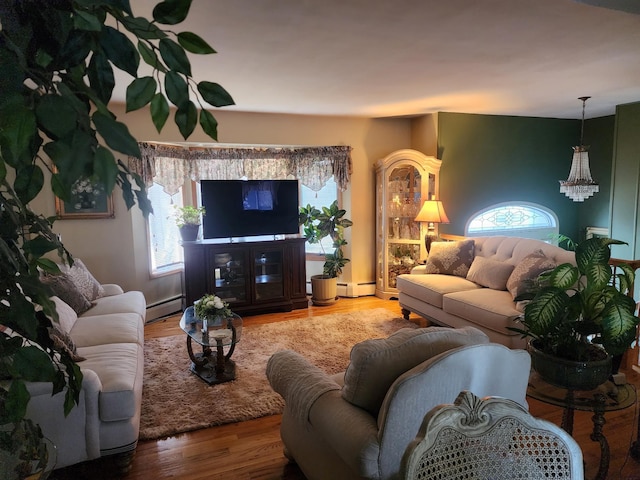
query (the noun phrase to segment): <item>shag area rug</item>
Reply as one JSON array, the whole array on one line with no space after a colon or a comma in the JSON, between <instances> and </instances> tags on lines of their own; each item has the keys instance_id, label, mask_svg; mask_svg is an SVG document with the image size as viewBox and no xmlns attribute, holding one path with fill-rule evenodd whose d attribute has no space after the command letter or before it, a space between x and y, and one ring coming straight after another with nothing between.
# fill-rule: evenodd
<instances>
[{"instance_id":1,"label":"shag area rug","mask_svg":"<svg viewBox=\"0 0 640 480\"><path fill-rule=\"evenodd\" d=\"M145 342L145 357L140 440L161 438L188 431L281 413L284 405L282 398L271 389L265 374L268 358L277 351L287 349L297 351L330 375L346 370L349 360L349 354L353 345L366 339L386 337L402 328L418 328L417 325L386 309L381 308L306 318L253 326L245 324L240 341L237 345L232 357L236 364L236 380L211 387L190 372L190 362L186 347L186 335L150 339Z\"/></svg>"}]
</instances>

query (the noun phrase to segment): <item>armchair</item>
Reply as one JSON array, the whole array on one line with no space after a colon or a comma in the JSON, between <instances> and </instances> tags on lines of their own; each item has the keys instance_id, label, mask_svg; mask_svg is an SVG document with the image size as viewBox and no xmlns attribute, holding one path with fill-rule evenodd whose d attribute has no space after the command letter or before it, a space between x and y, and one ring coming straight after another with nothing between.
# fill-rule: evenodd
<instances>
[{"instance_id":1,"label":"armchair","mask_svg":"<svg viewBox=\"0 0 640 480\"><path fill-rule=\"evenodd\" d=\"M297 464L308 479L386 479L399 478L402 457L410 442L414 440L424 417L434 406L453 402L461 390L468 390L479 396L503 396L527 407L525 398L530 365L529 354L522 350L511 350L501 345L489 343L487 335L472 327L457 329L431 327L419 329L402 329L386 339L367 340L353 347L349 366L344 374L329 376L308 362L303 356L291 351L279 351L271 357L267 366L267 376L272 386L286 401L280 430L286 456Z\"/></svg>"}]
</instances>

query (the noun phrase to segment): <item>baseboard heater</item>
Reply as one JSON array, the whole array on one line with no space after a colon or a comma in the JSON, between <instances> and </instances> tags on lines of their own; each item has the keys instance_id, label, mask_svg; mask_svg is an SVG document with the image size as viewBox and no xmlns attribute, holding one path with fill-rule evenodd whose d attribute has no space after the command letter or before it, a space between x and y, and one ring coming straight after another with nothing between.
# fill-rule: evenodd
<instances>
[{"instance_id":1,"label":"baseboard heater","mask_svg":"<svg viewBox=\"0 0 640 480\"><path fill-rule=\"evenodd\" d=\"M182 307L183 295L177 295L172 297L155 302L147 305L146 310L146 324L151 323L172 315L181 311Z\"/></svg>"}]
</instances>

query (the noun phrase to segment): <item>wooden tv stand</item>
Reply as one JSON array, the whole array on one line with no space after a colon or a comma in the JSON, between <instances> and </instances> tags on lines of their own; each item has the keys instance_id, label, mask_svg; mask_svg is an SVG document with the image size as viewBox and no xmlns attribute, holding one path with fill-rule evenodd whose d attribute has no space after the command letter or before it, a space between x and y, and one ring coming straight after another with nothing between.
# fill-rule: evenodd
<instances>
[{"instance_id":1,"label":"wooden tv stand","mask_svg":"<svg viewBox=\"0 0 640 480\"><path fill-rule=\"evenodd\" d=\"M295 235L280 240L252 241L206 240L191 242L183 242L184 254L184 264L185 308L205 294L215 294L228 303L235 313L243 315L259 314L275 311L289 311L293 309L308 308L308 299L306 293L305 237Z\"/></svg>"}]
</instances>

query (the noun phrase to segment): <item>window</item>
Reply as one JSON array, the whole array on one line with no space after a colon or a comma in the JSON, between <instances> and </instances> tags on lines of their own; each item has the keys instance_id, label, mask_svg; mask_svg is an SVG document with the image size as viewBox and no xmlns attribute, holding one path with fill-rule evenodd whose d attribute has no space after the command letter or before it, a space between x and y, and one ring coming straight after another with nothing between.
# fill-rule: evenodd
<instances>
[{"instance_id":1,"label":"window","mask_svg":"<svg viewBox=\"0 0 640 480\"><path fill-rule=\"evenodd\" d=\"M491 206L473 215L465 227L465 236L492 236L496 235L515 236L542 240L550 243L554 242L553 238L559 233L558 220L554 212L540 205L523 202L508 202Z\"/></svg>"},{"instance_id":2,"label":"window","mask_svg":"<svg viewBox=\"0 0 640 480\"><path fill-rule=\"evenodd\" d=\"M326 183L320 191L316 192L301 184L300 205L305 206L309 204L319 209L324 206L330 206L337 198L337 186L333 177L326 182ZM333 245L330 238L326 238L321 242L322 246L319 244L312 244L306 243L305 249L308 254L323 254L323 247L325 252L333 251Z\"/></svg>"},{"instance_id":3,"label":"window","mask_svg":"<svg viewBox=\"0 0 640 480\"><path fill-rule=\"evenodd\" d=\"M182 268L183 253L180 241L180 234L172 215L174 206L183 206L182 189L174 195L167 194L161 185L154 183L148 190L148 195L155 212L148 217L148 234L150 249L151 275L161 275L174 272Z\"/></svg>"}]
</instances>

